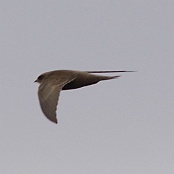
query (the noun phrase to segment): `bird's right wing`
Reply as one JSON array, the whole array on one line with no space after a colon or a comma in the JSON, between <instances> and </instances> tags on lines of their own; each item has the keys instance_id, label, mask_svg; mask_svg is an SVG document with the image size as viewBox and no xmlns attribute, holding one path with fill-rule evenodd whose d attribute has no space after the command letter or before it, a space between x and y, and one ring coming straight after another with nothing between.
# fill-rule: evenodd
<instances>
[{"instance_id":1,"label":"bird's right wing","mask_svg":"<svg viewBox=\"0 0 174 174\"><path fill-rule=\"evenodd\" d=\"M65 85L75 79L75 78L64 79L60 78L62 79L57 79L53 81L45 82L39 86L38 95L41 108L45 116L51 121L55 123L57 123L56 113L58 101L60 93L60 92Z\"/></svg>"},{"instance_id":2,"label":"bird's right wing","mask_svg":"<svg viewBox=\"0 0 174 174\"><path fill-rule=\"evenodd\" d=\"M136 72L134 71L128 71L123 70L119 71L86 71L89 73L114 73L127 72Z\"/></svg>"}]
</instances>

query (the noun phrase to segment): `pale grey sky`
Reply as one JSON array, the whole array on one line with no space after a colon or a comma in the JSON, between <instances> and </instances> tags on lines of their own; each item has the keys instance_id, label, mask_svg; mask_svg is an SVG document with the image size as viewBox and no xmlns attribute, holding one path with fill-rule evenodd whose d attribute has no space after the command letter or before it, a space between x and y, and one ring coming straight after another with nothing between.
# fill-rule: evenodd
<instances>
[{"instance_id":1,"label":"pale grey sky","mask_svg":"<svg viewBox=\"0 0 174 174\"><path fill-rule=\"evenodd\" d=\"M174 0L143 0L139 1L91 0L86 1L46 0L0 0L0 47L1 61L0 65L1 79L1 89L0 146L0 173L7 174L15 173L22 174L45 174L49 173L74 174L154 174L169 174L174 173L174 108L173 104L174 96L174 82L173 78L174 72ZM38 84L33 83L37 76L44 72L57 69L92 70L136 70L136 73L118 73L122 75L118 80L102 82L92 86L76 90L61 92L57 114L59 121L58 125L52 123L45 118L41 111L37 96Z\"/></svg>"}]
</instances>

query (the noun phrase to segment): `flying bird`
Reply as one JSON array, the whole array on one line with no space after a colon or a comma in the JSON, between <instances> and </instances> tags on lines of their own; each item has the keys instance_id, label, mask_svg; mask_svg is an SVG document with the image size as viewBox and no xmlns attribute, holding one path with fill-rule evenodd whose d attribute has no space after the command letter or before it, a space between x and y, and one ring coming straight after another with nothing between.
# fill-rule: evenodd
<instances>
[{"instance_id":1,"label":"flying bird","mask_svg":"<svg viewBox=\"0 0 174 174\"><path fill-rule=\"evenodd\" d=\"M98 83L100 81L114 79L116 79L121 76L104 76L93 74L94 73L108 73L129 72L133 72L131 71L85 71L65 70L56 70L54 71L46 72L40 75L35 81L36 82L40 83L38 90L38 96L41 108L45 116L51 121L55 123L57 123L56 113L58 101L61 90L66 90L75 89L94 84Z\"/></svg>"}]
</instances>

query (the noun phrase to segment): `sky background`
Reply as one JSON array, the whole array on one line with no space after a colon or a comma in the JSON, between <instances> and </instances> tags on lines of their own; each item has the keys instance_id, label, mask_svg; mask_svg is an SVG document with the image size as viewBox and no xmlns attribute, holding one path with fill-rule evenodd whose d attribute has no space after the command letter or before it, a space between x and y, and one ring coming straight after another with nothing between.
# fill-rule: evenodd
<instances>
[{"instance_id":1,"label":"sky background","mask_svg":"<svg viewBox=\"0 0 174 174\"><path fill-rule=\"evenodd\" d=\"M0 72L1 76L0 97L0 173L7 174L15 173L22 174L60 174L117 174L169 174L174 173L174 101L174 21L174 1L170 0L127 0L123 1L107 0L77 0L73 1L67 0L0 0ZM41 73L58 69L87 70L135 70L137 73L117 73L122 76L118 80L105 81L89 87L69 91L61 92L57 113L59 124L55 124L46 119L40 108L37 95L38 85L34 81Z\"/></svg>"}]
</instances>

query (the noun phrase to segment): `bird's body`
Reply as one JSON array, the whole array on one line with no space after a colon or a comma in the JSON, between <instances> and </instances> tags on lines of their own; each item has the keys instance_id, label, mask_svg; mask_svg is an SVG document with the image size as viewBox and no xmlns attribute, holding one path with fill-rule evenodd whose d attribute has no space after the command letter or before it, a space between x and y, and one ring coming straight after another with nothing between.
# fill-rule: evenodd
<instances>
[{"instance_id":1,"label":"bird's body","mask_svg":"<svg viewBox=\"0 0 174 174\"><path fill-rule=\"evenodd\" d=\"M59 95L61 90L67 90L80 88L86 86L87 86L98 83L100 81L112 79L115 79L121 76L104 76L92 74L93 73L100 73L127 72L125 71L84 71L64 70L54 70L56 71L52 71L44 73L39 76L35 82L41 83L40 84L38 94L39 99L41 108L44 114L47 118L57 124L56 111Z\"/></svg>"},{"instance_id":2,"label":"bird's body","mask_svg":"<svg viewBox=\"0 0 174 174\"><path fill-rule=\"evenodd\" d=\"M75 79L67 84L61 89L63 90L67 90L80 88L86 86L87 86L98 83L99 81L113 79L113 78L117 78L120 76L112 76L114 77L108 76L101 76L92 74L87 72L71 71L67 70L69 71L64 70L66 71L63 71L63 73L69 75L67 74L72 73L75 77Z\"/></svg>"}]
</instances>

